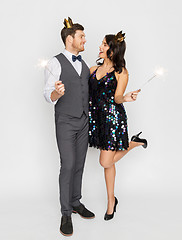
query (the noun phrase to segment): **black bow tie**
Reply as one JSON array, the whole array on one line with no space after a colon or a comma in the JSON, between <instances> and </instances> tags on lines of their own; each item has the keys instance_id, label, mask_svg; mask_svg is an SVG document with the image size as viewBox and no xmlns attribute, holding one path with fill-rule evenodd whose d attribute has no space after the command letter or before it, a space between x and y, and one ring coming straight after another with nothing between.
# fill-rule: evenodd
<instances>
[{"instance_id":1,"label":"black bow tie","mask_svg":"<svg viewBox=\"0 0 182 240\"><path fill-rule=\"evenodd\" d=\"M72 60L74 63L77 59L78 60L81 62L82 58L81 55L75 56L76 55L72 55Z\"/></svg>"}]
</instances>

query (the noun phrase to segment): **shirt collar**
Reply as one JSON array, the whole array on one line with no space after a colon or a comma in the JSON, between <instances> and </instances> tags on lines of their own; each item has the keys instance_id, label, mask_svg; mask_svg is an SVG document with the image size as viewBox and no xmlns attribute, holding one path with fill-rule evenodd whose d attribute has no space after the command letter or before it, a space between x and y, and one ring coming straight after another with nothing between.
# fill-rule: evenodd
<instances>
[{"instance_id":1,"label":"shirt collar","mask_svg":"<svg viewBox=\"0 0 182 240\"><path fill-rule=\"evenodd\" d=\"M63 50L63 54L69 58L70 60L71 62L72 60L72 55L74 55L74 54L65 49Z\"/></svg>"}]
</instances>

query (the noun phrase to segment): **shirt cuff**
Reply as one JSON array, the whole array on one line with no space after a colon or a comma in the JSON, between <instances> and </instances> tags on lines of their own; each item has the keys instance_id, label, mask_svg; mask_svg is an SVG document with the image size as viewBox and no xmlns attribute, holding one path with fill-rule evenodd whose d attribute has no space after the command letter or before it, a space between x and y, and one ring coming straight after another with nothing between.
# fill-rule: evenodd
<instances>
[{"instance_id":1,"label":"shirt cuff","mask_svg":"<svg viewBox=\"0 0 182 240\"><path fill-rule=\"evenodd\" d=\"M51 98L51 94L53 90L54 92L54 89L49 91L44 92L44 96L47 102L48 102L54 105L56 104L58 100L52 101Z\"/></svg>"}]
</instances>

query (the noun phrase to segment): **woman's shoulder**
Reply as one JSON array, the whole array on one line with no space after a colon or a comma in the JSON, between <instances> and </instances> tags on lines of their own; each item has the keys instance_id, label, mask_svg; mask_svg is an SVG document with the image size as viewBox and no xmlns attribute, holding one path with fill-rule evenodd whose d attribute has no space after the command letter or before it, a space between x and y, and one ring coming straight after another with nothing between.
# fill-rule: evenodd
<instances>
[{"instance_id":1,"label":"woman's shoulder","mask_svg":"<svg viewBox=\"0 0 182 240\"><path fill-rule=\"evenodd\" d=\"M121 73L117 72L115 72L116 79L119 80L120 78L125 77L127 78L128 76L128 70L126 68L122 68L122 72Z\"/></svg>"},{"instance_id":2,"label":"woman's shoulder","mask_svg":"<svg viewBox=\"0 0 182 240\"><path fill-rule=\"evenodd\" d=\"M91 74L99 67L97 66L92 66L90 69L90 74Z\"/></svg>"}]
</instances>

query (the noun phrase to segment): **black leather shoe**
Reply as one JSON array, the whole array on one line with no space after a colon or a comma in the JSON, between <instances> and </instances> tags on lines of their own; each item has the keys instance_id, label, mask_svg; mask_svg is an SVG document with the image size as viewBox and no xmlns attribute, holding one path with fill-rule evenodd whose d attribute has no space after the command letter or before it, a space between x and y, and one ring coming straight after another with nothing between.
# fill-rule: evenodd
<instances>
[{"instance_id":1,"label":"black leather shoe","mask_svg":"<svg viewBox=\"0 0 182 240\"><path fill-rule=\"evenodd\" d=\"M73 211L72 212L76 214L77 213L82 217L87 219L91 219L95 217L94 213L93 213L87 209L85 207L83 204L78 205L80 206L74 207L73 206Z\"/></svg>"},{"instance_id":2,"label":"black leather shoe","mask_svg":"<svg viewBox=\"0 0 182 240\"><path fill-rule=\"evenodd\" d=\"M107 214L107 210L104 217L104 220L111 220L114 216L115 211L116 213L116 207L118 203L118 201L116 197L115 198L115 203L114 207L113 212L112 214Z\"/></svg>"},{"instance_id":3,"label":"black leather shoe","mask_svg":"<svg viewBox=\"0 0 182 240\"><path fill-rule=\"evenodd\" d=\"M71 216L65 216L63 215L61 219L61 221L60 232L65 236L71 236L73 233L73 228L72 223Z\"/></svg>"},{"instance_id":4,"label":"black leather shoe","mask_svg":"<svg viewBox=\"0 0 182 240\"><path fill-rule=\"evenodd\" d=\"M139 135L143 132L141 132L136 135L132 136L131 141L137 142L144 143L142 146L143 148L147 148L147 146L148 144L146 139L143 139L139 138Z\"/></svg>"}]
</instances>

